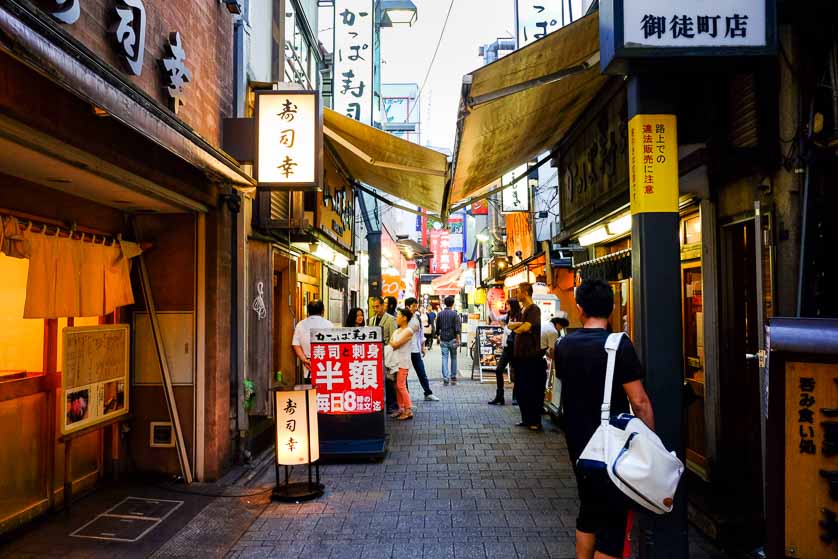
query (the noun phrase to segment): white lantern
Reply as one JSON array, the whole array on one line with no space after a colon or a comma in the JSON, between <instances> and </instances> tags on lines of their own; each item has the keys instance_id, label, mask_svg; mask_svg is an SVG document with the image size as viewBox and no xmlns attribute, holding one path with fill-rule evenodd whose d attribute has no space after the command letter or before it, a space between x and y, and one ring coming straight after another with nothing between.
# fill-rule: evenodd
<instances>
[{"instance_id":1,"label":"white lantern","mask_svg":"<svg viewBox=\"0 0 838 559\"><path fill-rule=\"evenodd\" d=\"M299 385L290 390L275 390L276 441L276 487L273 492L273 499L285 501L298 501L312 499L323 495L324 487L319 480L319 463L320 454L316 389L309 385ZM290 483L289 466L306 465L308 469L308 482ZM279 466L285 466L285 480L280 483ZM312 464L316 465L316 480L312 479Z\"/></svg>"}]
</instances>

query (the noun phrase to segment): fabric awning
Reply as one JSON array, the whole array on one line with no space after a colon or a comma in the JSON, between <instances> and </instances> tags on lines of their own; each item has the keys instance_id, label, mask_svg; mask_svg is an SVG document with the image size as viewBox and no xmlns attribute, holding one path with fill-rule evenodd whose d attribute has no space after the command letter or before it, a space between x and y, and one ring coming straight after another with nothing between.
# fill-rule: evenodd
<instances>
[{"instance_id":1,"label":"fabric awning","mask_svg":"<svg viewBox=\"0 0 838 559\"><path fill-rule=\"evenodd\" d=\"M551 149L561 140L608 79L600 74L598 61L599 43L599 20L595 12L531 44L473 72L470 87L465 79L461 101L453 179L446 193L445 207L483 194L504 174Z\"/></svg>"},{"instance_id":2,"label":"fabric awning","mask_svg":"<svg viewBox=\"0 0 838 559\"><path fill-rule=\"evenodd\" d=\"M448 167L447 157L442 153L418 145L340 114L329 109L324 109L324 136L329 145L333 148L351 175L358 180L401 199L433 212L441 212Z\"/></svg>"},{"instance_id":3,"label":"fabric awning","mask_svg":"<svg viewBox=\"0 0 838 559\"><path fill-rule=\"evenodd\" d=\"M463 285L462 278L465 267L461 266L436 278L431 281L431 289L434 294L443 296L446 295L458 295Z\"/></svg>"}]
</instances>

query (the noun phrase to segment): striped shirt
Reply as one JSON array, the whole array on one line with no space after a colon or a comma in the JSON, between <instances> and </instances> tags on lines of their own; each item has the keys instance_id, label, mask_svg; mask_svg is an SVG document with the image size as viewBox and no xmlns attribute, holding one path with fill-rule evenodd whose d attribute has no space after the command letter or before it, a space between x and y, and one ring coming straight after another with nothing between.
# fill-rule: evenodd
<instances>
[{"instance_id":1,"label":"striped shirt","mask_svg":"<svg viewBox=\"0 0 838 559\"><path fill-rule=\"evenodd\" d=\"M450 308L446 308L437 315L436 322L436 331L441 341L450 341L459 337L461 333L461 320L459 314Z\"/></svg>"}]
</instances>

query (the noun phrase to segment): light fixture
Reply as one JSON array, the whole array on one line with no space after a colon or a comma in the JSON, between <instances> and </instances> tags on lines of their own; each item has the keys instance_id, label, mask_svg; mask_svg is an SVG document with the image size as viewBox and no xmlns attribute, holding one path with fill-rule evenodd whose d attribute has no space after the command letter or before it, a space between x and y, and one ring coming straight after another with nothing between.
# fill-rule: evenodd
<instances>
[{"instance_id":1,"label":"light fixture","mask_svg":"<svg viewBox=\"0 0 838 559\"><path fill-rule=\"evenodd\" d=\"M628 213L610 222L605 226L610 235L616 236L624 234L630 231L632 223L631 215Z\"/></svg>"},{"instance_id":2,"label":"light fixture","mask_svg":"<svg viewBox=\"0 0 838 559\"><path fill-rule=\"evenodd\" d=\"M273 500L291 502L309 500L322 496L324 492L324 485L320 483L319 472L319 462L320 454L316 389L309 385L297 385L291 390L275 389L275 458L276 485L272 493ZM308 465L308 482L289 483L289 466ZM280 483L279 466L284 466L285 471L284 482ZM315 464L315 479L312 475L312 464Z\"/></svg>"},{"instance_id":3,"label":"light fixture","mask_svg":"<svg viewBox=\"0 0 838 559\"><path fill-rule=\"evenodd\" d=\"M610 237L605 226L599 226L579 236L579 244L583 246L588 246L600 243Z\"/></svg>"},{"instance_id":4,"label":"light fixture","mask_svg":"<svg viewBox=\"0 0 838 559\"><path fill-rule=\"evenodd\" d=\"M476 235L477 240L481 242L487 242L490 240L490 236L487 230L482 231Z\"/></svg>"},{"instance_id":5,"label":"light fixture","mask_svg":"<svg viewBox=\"0 0 838 559\"><path fill-rule=\"evenodd\" d=\"M240 15L242 13L241 6L239 0L224 0L224 3L227 9L230 14Z\"/></svg>"},{"instance_id":6,"label":"light fixture","mask_svg":"<svg viewBox=\"0 0 838 559\"><path fill-rule=\"evenodd\" d=\"M380 27L406 26L410 27L417 21L417 6L410 0L382 0L381 5L382 15Z\"/></svg>"}]
</instances>

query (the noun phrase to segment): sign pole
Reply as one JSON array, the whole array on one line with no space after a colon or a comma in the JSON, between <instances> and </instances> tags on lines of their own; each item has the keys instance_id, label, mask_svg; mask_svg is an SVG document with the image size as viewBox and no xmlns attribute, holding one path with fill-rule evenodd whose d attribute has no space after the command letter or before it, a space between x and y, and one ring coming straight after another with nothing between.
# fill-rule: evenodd
<instances>
[{"instance_id":1,"label":"sign pole","mask_svg":"<svg viewBox=\"0 0 838 559\"><path fill-rule=\"evenodd\" d=\"M634 340L646 372L645 386L653 404L656 430L667 448L674 451L685 462L680 279L678 152L675 107L677 97L673 85L656 76L644 74L630 77L628 85L629 139L629 166L632 224L632 267L634 311ZM682 478L672 513L662 516L646 514L638 515L640 527L640 557L644 559L675 559L688 557L686 492Z\"/></svg>"}]
</instances>

